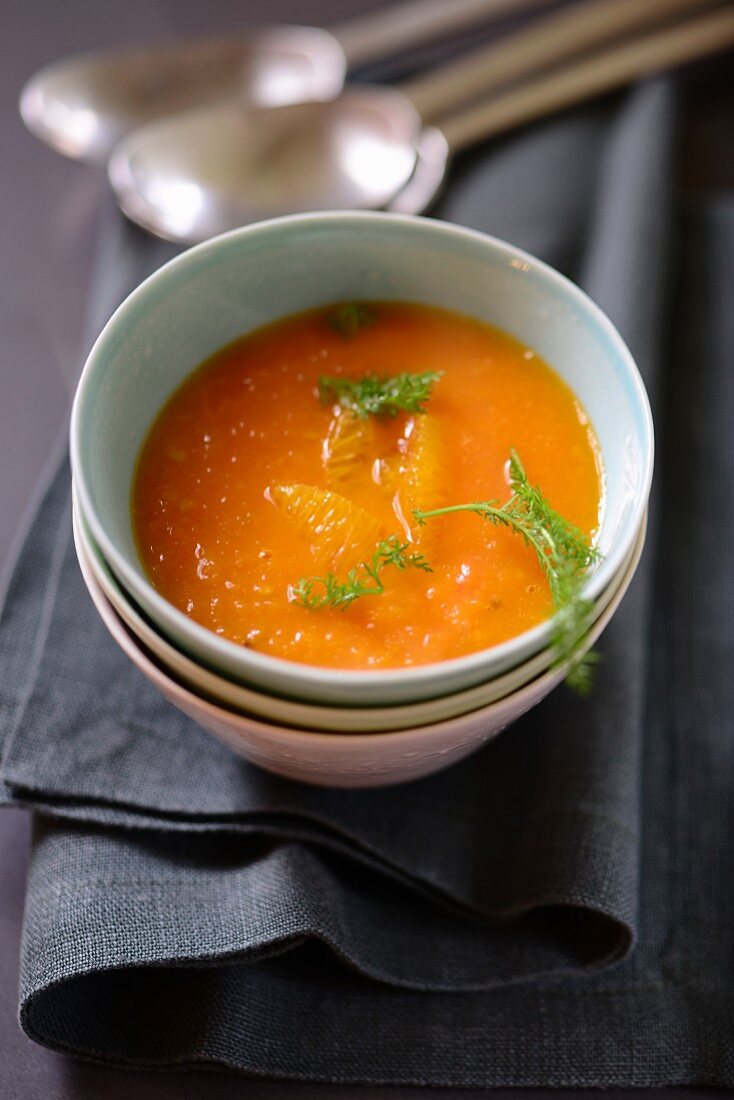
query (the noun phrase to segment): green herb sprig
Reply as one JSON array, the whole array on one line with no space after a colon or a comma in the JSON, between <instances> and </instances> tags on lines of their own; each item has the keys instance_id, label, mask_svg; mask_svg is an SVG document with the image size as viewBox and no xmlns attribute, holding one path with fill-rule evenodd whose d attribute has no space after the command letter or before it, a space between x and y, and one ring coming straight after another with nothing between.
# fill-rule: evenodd
<instances>
[{"instance_id":1,"label":"green herb sprig","mask_svg":"<svg viewBox=\"0 0 734 1100\"><path fill-rule=\"evenodd\" d=\"M367 327L374 323L376 317L375 310L366 304L357 302L343 304L327 315L327 321L331 329L346 339L353 339L363 327Z\"/></svg>"},{"instance_id":2,"label":"green herb sprig","mask_svg":"<svg viewBox=\"0 0 734 1100\"><path fill-rule=\"evenodd\" d=\"M352 380L329 376L321 376L318 383L320 399L325 403L335 401L361 419L366 419L370 416L395 416L401 411L423 413L425 405L431 395L432 387L441 378L441 372L428 371L421 373L402 373L388 377L371 373L358 380Z\"/></svg>"},{"instance_id":3,"label":"green herb sprig","mask_svg":"<svg viewBox=\"0 0 734 1100\"><path fill-rule=\"evenodd\" d=\"M512 496L504 505L494 500L449 506L429 511L414 510L413 514L418 525L440 515L466 511L474 513L494 524L511 528L534 550L548 582L555 609L553 632L554 667L569 665L567 681L579 694L586 695L592 686L593 666L599 658L592 652L580 657L579 647L591 623L593 603L582 595L584 577L589 566L600 558L599 551L590 545L582 533L551 507L539 488L531 485L517 453L512 450L509 470Z\"/></svg>"},{"instance_id":4,"label":"green herb sprig","mask_svg":"<svg viewBox=\"0 0 734 1100\"><path fill-rule=\"evenodd\" d=\"M346 580L340 581L332 572L323 577L303 577L291 589L290 594L292 601L310 610L316 610L326 607L345 609L358 598L370 595L381 595L385 589L380 575L385 568L391 566L401 570L412 567L428 572L432 572L432 567L422 554L410 550L410 543L404 542L396 535L380 542L370 560L349 571Z\"/></svg>"}]
</instances>

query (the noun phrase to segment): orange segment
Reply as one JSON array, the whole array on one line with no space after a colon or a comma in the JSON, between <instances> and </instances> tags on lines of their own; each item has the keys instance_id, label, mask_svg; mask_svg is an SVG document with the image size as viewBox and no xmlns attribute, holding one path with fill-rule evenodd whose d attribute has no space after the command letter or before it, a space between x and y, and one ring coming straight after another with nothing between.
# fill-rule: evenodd
<instances>
[{"instance_id":1,"label":"orange segment","mask_svg":"<svg viewBox=\"0 0 734 1100\"><path fill-rule=\"evenodd\" d=\"M381 535L381 526L377 518L338 493L303 484L275 484L268 489L267 496L288 518L299 532L309 540L311 552L316 560L331 568L335 568L343 561L350 568L371 554Z\"/></svg>"},{"instance_id":2,"label":"orange segment","mask_svg":"<svg viewBox=\"0 0 734 1100\"><path fill-rule=\"evenodd\" d=\"M402 467L398 493L400 507L406 520L413 529L413 538L426 537L429 528L418 528L413 525L412 513L414 509L428 510L445 504L448 498L445 483L443 443L438 422L428 413L415 418L409 439L407 451Z\"/></svg>"},{"instance_id":3,"label":"orange segment","mask_svg":"<svg viewBox=\"0 0 734 1100\"><path fill-rule=\"evenodd\" d=\"M374 425L372 420L359 418L347 410L343 410L332 419L322 447L322 459L328 482L332 484L342 483L364 470L370 458L371 452L374 447Z\"/></svg>"}]
</instances>

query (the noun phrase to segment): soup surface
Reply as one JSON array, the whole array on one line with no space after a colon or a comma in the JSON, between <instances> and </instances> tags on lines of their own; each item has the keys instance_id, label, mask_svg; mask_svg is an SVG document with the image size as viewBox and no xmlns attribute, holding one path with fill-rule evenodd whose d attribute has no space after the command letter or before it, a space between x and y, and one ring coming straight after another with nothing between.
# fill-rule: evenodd
<instances>
[{"instance_id":1,"label":"soup surface","mask_svg":"<svg viewBox=\"0 0 734 1100\"><path fill-rule=\"evenodd\" d=\"M413 303L367 303L357 325L343 325L338 305L298 314L249 334L217 353L191 374L158 415L141 450L132 496L133 521L141 557L152 583L163 596L200 624L241 645L294 661L351 669L404 667L460 656L498 643L531 628L553 611L549 590L535 555L517 535L466 512L441 516L418 528L411 511L474 501L509 499L508 455L514 447L528 473L557 511L593 538L602 504L600 455L590 421L572 392L533 351L499 330L459 314ZM352 379L441 371L422 412L361 418L319 394L319 377ZM343 607L303 607L295 596L299 579L331 575L340 581L372 556L379 541L394 536L425 557L433 570L383 568L381 595L366 595Z\"/></svg>"}]
</instances>

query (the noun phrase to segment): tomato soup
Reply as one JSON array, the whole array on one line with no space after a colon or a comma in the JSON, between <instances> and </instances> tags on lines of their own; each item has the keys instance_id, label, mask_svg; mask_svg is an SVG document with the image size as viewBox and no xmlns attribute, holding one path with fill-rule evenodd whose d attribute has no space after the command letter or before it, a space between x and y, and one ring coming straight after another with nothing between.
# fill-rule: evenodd
<instances>
[{"instance_id":1,"label":"tomato soup","mask_svg":"<svg viewBox=\"0 0 734 1100\"><path fill-rule=\"evenodd\" d=\"M499 330L459 314L417 304L376 302L360 305L356 324L333 323L345 307L332 306L287 317L224 347L189 376L158 415L141 450L132 493L133 523L143 564L156 590L192 619L233 642L273 656L316 665L350 669L397 668L458 657L504 641L536 625L553 611L548 585L535 554L515 533L466 512L442 515L419 527L412 512L474 501L504 502L510 497L508 455L515 449L529 477L558 512L593 539L603 503L600 453L588 417L570 389L534 351ZM437 372L423 409L360 417L338 402L338 390L319 390L319 379L348 380ZM363 566L386 539L420 555L431 568L383 568L379 576L382 592L364 594L347 605L308 607L298 600L299 581L310 578L315 594L351 576L368 578Z\"/></svg>"}]
</instances>

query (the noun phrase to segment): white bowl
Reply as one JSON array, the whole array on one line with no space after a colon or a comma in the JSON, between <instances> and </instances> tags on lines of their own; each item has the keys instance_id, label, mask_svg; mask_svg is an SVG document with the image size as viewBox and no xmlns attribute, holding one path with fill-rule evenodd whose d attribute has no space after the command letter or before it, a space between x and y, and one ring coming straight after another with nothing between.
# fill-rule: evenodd
<instances>
[{"instance_id":1,"label":"white bowl","mask_svg":"<svg viewBox=\"0 0 734 1100\"><path fill-rule=\"evenodd\" d=\"M458 310L501 327L537 350L572 388L589 413L599 438L606 475L606 504L598 543L604 559L588 578L586 595L595 600L618 572L633 546L648 498L652 470L653 438L649 405L639 374L623 341L605 315L572 283L533 257L486 235L432 220L383 214L337 213L299 215L250 226L199 245L161 268L125 300L97 340L82 374L72 414L71 456L82 513L114 574L161 631L202 664L266 692L331 704L402 704L453 693L498 676L546 648L553 629L548 621L498 646L437 664L385 671L351 671L309 666L265 655L227 641L188 618L153 589L138 557L131 524L130 495L136 459L153 417L182 380L206 357L238 336L288 313L345 298L411 300Z\"/></svg>"},{"instance_id":2,"label":"white bowl","mask_svg":"<svg viewBox=\"0 0 734 1100\"><path fill-rule=\"evenodd\" d=\"M553 663L553 651L548 648L496 679L453 694L417 703L391 707L333 707L312 705L257 692L229 680L201 666L173 646L146 620L114 578L88 531L75 499L74 510L77 543L86 560L86 565L104 596L128 629L164 670L193 692L231 710L262 718L291 727L323 731L378 733L443 721L485 706L510 694L545 672ZM630 567L635 568L643 548L646 530L646 516L638 538L620 571L596 601L592 626L604 612L617 593L622 583L629 583Z\"/></svg>"},{"instance_id":3,"label":"white bowl","mask_svg":"<svg viewBox=\"0 0 734 1100\"><path fill-rule=\"evenodd\" d=\"M503 699L453 719L398 731L375 734L315 732L271 724L227 709L200 697L162 669L126 628L97 583L75 521L75 544L84 580L97 609L112 637L136 666L172 704L249 761L281 776L317 785L350 788L378 787L416 779L440 770L470 754L542 700L563 678L564 670L549 671ZM634 574L640 554L634 556L614 596L586 639L585 648L592 645L612 618ZM645 531L641 531L638 544L641 551Z\"/></svg>"}]
</instances>

